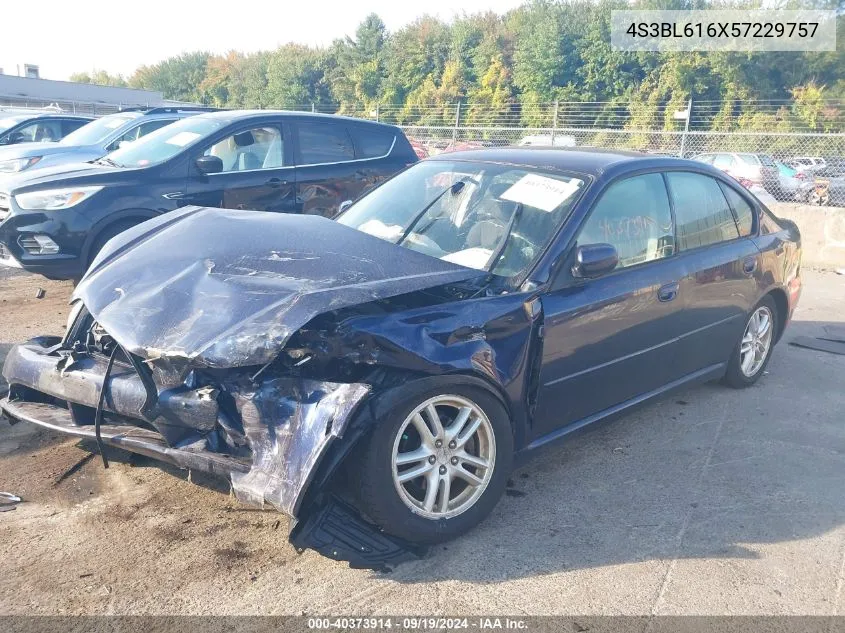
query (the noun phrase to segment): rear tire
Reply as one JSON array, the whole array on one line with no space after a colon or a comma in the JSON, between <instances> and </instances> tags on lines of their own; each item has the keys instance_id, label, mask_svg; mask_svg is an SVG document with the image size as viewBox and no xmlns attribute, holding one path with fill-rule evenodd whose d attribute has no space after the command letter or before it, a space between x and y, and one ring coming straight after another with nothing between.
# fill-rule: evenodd
<instances>
[{"instance_id":1,"label":"rear tire","mask_svg":"<svg viewBox=\"0 0 845 633\"><path fill-rule=\"evenodd\" d=\"M462 385L444 385L409 397L396 407L393 414L375 429L362 448L356 465L359 482L357 497L362 509L386 532L414 543L433 544L454 538L472 529L489 514L504 492L513 457L513 435L506 410L497 397L481 387ZM439 421L433 424L430 409L432 405ZM415 477L406 475L413 472L421 473ZM425 428L432 432L427 438Z\"/></svg>"},{"instance_id":2,"label":"rear tire","mask_svg":"<svg viewBox=\"0 0 845 633\"><path fill-rule=\"evenodd\" d=\"M749 314L741 336L732 354L723 382L734 388L745 388L755 384L763 374L771 356L778 333L779 319L777 308L773 298L767 295L759 302Z\"/></svg>"}]
</instances>

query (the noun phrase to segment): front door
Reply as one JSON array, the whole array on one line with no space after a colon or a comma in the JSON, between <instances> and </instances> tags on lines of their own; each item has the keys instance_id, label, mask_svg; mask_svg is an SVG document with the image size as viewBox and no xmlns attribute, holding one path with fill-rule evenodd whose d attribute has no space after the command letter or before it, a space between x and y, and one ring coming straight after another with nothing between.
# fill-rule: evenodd
<instances>
[{"instance_id":1,"label":"front door","mask_svg":"<svg viewBox=\"0 0 845 633\"><path fill-rule=\"evenodd\" d=\"M545 336L534 437L545 435L563 427L582 422L596 414L659 388L674 379L673 364L677 341L683 326L679 283L682 271L675 253L673 220L664 179L660 173L649 173L624 179L611 184L592 209L579 232L576 244L610 243L618 250L619 262L615 270L595 279L576 279L567 271L561 271L565 278L555 284L556 289L542 297Z\"/></svg>"},{"instance_id":2,"label":"front door","mask_svg":"<svg viewBox=\"0 0 845 633\"><path fill-rule=\"evenodd\" d=\"M295 211L295 168L286 161L285 138L282 126L264 124L241 129L206 147L198 155L218 156L222 161L223 168L222 172L203 175L192 163L186 200L189 204L236 209L282 212Z\"/></svg>"}]
</instances>

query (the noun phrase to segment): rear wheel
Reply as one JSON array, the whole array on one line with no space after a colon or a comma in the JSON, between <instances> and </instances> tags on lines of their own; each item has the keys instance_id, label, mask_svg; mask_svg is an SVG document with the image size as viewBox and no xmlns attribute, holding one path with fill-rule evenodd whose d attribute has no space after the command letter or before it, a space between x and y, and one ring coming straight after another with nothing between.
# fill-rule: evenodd
<instances>
[{"instance_id":1,"label":"rear wheel","mask_svg":"<svg viewBox=\"0 0 845 633\"><path fill-rule=\"evenodd\" d=\"M361 463L359 499L365 511L387 532L416 543L435 543L453 538L469 530L486 517L504 492L513 452L513 438L506 411L496 397L483 389L460 385L427 392L407 400L383 426L375 429L365 449Z\"/></svg>"},{"instance_id":2,"label":"rear wheel","mask_svg":"<svg viewBox=\"0 0 845 633\"><path fill-rule=\"evenodd\" d=\"M777 309L774 301L770 296L766 296L752 311L746 322L746 326L730 360L724 381L729 385L735 388L743 388L754 384L763 373L770 359L776 337L778 324Z\"/></svg>"}]
</instances>

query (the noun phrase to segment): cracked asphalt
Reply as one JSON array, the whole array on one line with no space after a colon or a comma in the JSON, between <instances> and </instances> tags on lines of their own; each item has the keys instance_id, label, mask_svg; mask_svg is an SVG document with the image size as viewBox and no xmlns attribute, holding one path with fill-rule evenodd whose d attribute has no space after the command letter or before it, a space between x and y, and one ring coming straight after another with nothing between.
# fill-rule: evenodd
<instances>
[{"instance_id":1,"label":"cracked asphalt","mask_svg":"<svg viewBox=\"0 0 845 633\"><path fill-rule=\"evenodd\" d=\"M506 614L843 614L845 569L845 357L787 345L795 335L820 336L823 325L845 322L845 275L806 270L804 291L795 320L775 351L766 376L753 388L737 391L713 384L687 389L623 417L593 426L546 450L512 476L509 491L487 521L465 537L432 550L426 558L384 574L351 569L309 551L299 556L286 541L287 522L280 514L241 506L219 484L160 466L149 460L116 461L108 470L76 442L31 427L0 422L0 488L25 498L16 511L0 513L0 614L429 614L441 615ZM0 356L14 343L37 333L62 333L70 285L0 272ZM45 298L35 299L38 286L47 290Z\"/></svg>"}]
</instances>

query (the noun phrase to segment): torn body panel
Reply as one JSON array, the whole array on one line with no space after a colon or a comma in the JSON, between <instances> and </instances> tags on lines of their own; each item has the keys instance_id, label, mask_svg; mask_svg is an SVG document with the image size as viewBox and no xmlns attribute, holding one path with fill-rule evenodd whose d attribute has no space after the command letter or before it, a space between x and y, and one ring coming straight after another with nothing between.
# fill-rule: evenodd
<instances>
[{"instance_id":1,"label":"torn body panel","mask_svg":"<svg viewBox=\"0 0 845 633\"><path fill-rule=\"evenodd\" d=\"M159 394L158 416L150 423L139 412L145 393L137 376L124 365L109 376L104 407L108 415L102 431L104 443L167 461L179 467L203 470L228 476L238 499L262 506L266 501L294 518L315 469L333 442L342 437L356 406L368 395L369 386L358 384L339 384L292 377L272 379L255 387L246 382L220 385L220 389L231 395L241 419L234 423L218 408L217 392L204 387L179 393L166 389ZM53 346L44 347L35 340L11 349L3 373L10 386L9 396L0 403L0 408L10 419L27 421L79 437L95 437L92 410L96 407L105 372L105 364L100 358L85 356L68 367L67 356ZM234 424L245 446L226 446L231 437L225 426ZM176 441L166 426L178 426L183 432ZM72 413L75 405L90 414L81 418Z\"/></svg>"}]
</instances>

